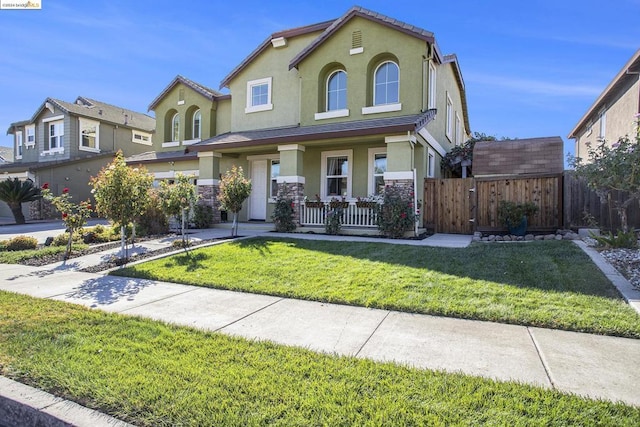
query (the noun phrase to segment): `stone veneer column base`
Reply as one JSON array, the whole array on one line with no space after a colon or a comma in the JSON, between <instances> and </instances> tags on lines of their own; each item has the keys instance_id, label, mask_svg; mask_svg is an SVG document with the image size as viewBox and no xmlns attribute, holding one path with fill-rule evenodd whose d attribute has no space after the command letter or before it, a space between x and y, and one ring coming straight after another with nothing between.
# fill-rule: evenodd
<instances>
[{"instance_id":1,"label":"stone veneer column base","mask_svg":"<svg viewBox=\"0 0 640 427\"><path fill-rule=\"evenodd\" d=\"M198 185L198 194L200 197L198 203L210 206L213 208L212 219L212 224L219 224L221 221L221 216L220 205L217 199L219 192L219 186L215 185Z\"/></svg>"},{"instance_id":2,"label":"stone veneer column base","mask_svg":"<svg viewBox=\"0 0 640 427\"><path fill-rule=\"evenodd\" d=\"M278 193L280 197L284 197L292 199L294 206L294 222L300 227L300 221L301 207L304 202L304 184L300 183L278 183Z\"/></svg>"}]
</instances>

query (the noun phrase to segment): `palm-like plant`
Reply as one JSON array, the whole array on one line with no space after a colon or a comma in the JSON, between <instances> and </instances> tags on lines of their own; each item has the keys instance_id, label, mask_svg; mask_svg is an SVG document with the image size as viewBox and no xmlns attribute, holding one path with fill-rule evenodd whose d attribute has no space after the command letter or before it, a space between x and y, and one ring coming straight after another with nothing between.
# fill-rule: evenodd
<instances>
[{"instance_id":1,"label":"palm-like plant","mask_svg":"<svg viewBox=\"0 0 640 427\"><path fill-rule=\"evenodd\" d=\"M6 202L11 210L15 220L16 224L25 224L25 218L22 212L22 203L34 201L41 198L41 189L34 185L33 181L29 179L21 181L17 178L8 178L4 181L0 181L0 200Z\"/></svg>"}]
</instances>

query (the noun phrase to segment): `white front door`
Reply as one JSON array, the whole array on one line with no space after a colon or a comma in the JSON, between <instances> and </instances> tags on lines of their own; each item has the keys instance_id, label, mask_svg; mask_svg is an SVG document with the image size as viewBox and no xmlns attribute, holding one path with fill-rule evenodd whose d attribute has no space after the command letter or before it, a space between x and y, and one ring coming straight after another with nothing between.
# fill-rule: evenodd
<instances>
[{"instance_id":1,"label":"white front door","mask_svg":"<svg viewBox=\"0 0 640 427\"><path fill-rule=\"evenodd\" d=\"M267 188L267 160L256 160L251 162L251 177L252 189L249 202L249 220L266 220Z\"/></svg>"}]
</instances>

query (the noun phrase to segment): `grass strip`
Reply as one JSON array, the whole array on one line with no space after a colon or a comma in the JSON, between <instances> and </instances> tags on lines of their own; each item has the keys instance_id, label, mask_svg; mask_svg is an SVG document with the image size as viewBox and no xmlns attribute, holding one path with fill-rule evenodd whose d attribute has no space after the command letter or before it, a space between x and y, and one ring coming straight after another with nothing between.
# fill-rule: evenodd
<instances>
[{"instance_id":1,"label":"grass strip","mask_svg":"<svg viewBox=\"0 0 640 427\"><path fill-rule=\"evenodd\" d=\"M326 355L264 342L254 342L133 317L105 313L66 303L29 297L2 291L0 295L0 373L141 426L212 425L239 426L277 425L288 426L326 425L419 425L442 426L499 425L599 425L640 426L640 409L610 402L585 399L551 390L513 383L502 383L465 375L428 371L352 358Z\"/></svg>"}]
</instances>

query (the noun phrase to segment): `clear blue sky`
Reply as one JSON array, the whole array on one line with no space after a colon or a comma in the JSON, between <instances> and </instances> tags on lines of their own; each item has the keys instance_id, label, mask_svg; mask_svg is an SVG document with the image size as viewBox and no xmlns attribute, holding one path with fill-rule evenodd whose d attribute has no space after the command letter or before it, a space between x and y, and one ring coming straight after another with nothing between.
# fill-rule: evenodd
<instances>
[{"instance_id":1,"label":"clear blue sky","mask_svg":"<svg viewBox=\"0 0 640 427\"><path fill-rule=\"evenodd\" d=\"M12 11L0 9L0 145L11 146L12 140L4 134L10 123L30 118L47 96L72 102L79 95L143 112L164 87L178 74L217 89L222 78L272 32L337 18L356 3L337 1L232 1L96 0L92 1L42 0L42 10ZM569 151L573 144L565 138L578 120L604 88L640 46L640 0L615 0L610 2L590 0L490 1L467 0L455 1L363 1L356 4L434 32L443 54L457 53L466 85L471 129L500 137L562 136Z\"/></svg>"}]
</instances>

